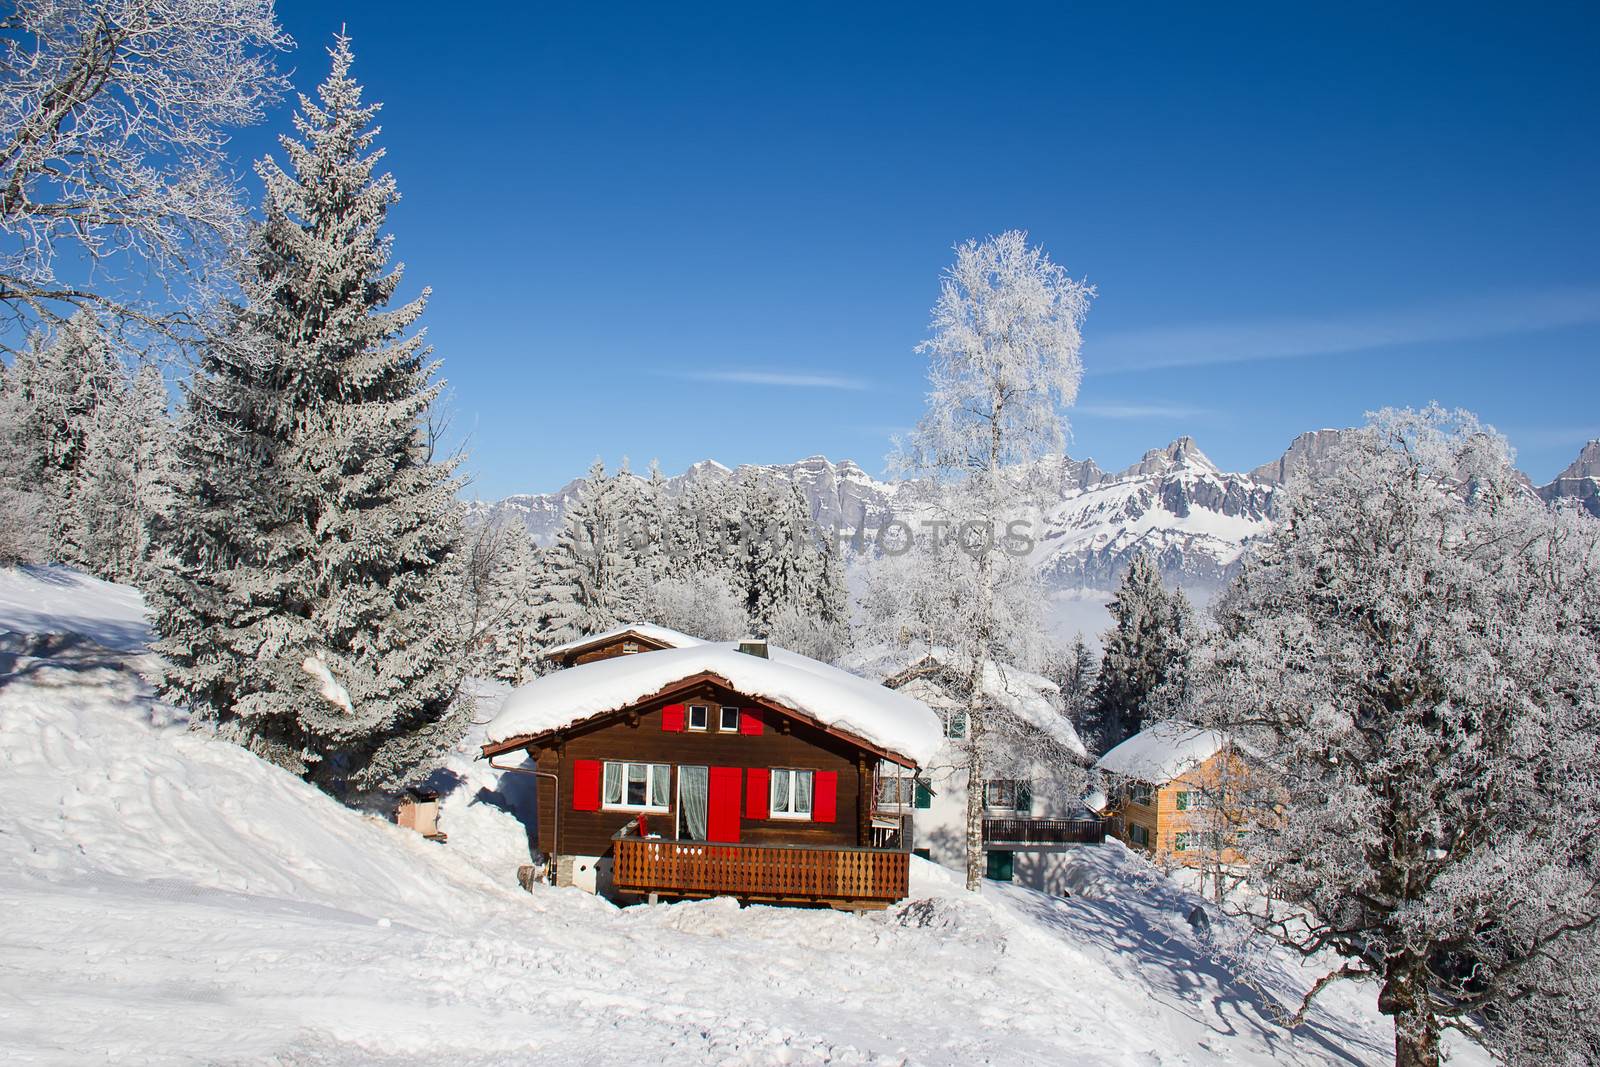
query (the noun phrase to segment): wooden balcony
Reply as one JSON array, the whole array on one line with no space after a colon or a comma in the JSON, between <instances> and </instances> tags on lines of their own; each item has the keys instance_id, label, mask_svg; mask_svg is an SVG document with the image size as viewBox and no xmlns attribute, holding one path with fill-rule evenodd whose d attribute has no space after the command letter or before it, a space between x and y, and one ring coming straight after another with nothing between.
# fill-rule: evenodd
<instances>
[{"instance_id":1,"label":"wooden balcony","mask_svg":"<svg viewBox=\"0 0 1600 1067\"><path fill-rule=\"evenodd\" d=\"M1102 844L1106 834L1105 821L1098 819L1073 820L1034 818L984 818L983 823L983 836L985 848L1019 851L1056 851L1079 844Z\"/></svg>"},{"instance_id":2,"label":"wooden balcony","mask_svg":"<svg viewBox=\"0 0 1600 1067\"><path fill-rule=\"evenodd\" d=\"M899 849L723 844L637 836L628 829L614 836L613 882L618 891L640 895L655 894L682 898L728 896L754 902L823 904L846 909L882 908L907 896L910 852Z\"/></svg>"}]
</instances>

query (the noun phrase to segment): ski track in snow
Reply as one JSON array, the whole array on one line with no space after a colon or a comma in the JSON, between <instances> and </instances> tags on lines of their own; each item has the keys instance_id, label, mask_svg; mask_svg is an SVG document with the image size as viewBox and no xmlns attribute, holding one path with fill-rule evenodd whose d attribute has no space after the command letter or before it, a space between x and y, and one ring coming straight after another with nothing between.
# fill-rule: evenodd
<instances>
[{"instance_id":1,"label":"ski track in snow","mask_svg":"<svg viewBox=\"0 0 1600 1067\"><path fill-rule=\"evenodd\" d=\"M1384 1064L1391 1054L1390 1027L1374 1013L1371 988L1343 987L1294 1034L1264 1021L1255 995L1204 954L1184 918L1197 899L1115 844L1082 851L1077 896L1064 900L997 884L972 897L948 871L914 860L913 899L874 915L736 905L729 899L621 909L576 890L515 888L514 867L527 857L525 829L510 814L478 798L499 784L466 741L451 758L443 847L341 805L238 748L187 730L125 663L23 658L0 675L0 1054L6 1063L472 1065L515 1063L916 1064ZM112 635L132 617L115 587L77 583L84 595L53 607L42 628L60 633L70 619ZM18 628L13 602L27 603L28 572L0 572L0 624ZM1309 978L1280 959L1273 966L1279 1000L1297 1000Z\"/></svg>"}]
</instances>

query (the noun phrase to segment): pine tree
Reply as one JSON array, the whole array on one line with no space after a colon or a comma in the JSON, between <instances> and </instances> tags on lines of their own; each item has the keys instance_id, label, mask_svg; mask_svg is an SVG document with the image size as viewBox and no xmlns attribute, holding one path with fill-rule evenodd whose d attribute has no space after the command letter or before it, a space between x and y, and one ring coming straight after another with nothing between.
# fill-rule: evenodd
<instances>
[{"instance_id":1,"label":"pine tree","mask_svg":"<svg viewBox=\"0 0 1600 1067\"><path fill-rule=\"evenodd\" d=\"M123 386L123 372L96 318L81 311L49 337L33 334L6 373L0 398L0 500L13 524L12 540L17 543L16 555L41 560L53 560L94 568L93 550L84 544L86 535L73 503L99 407L116 398Z\"/></svg>"},{"instance_id":2,"label":"pine tree","mask_svg":"<svg viewBox=\"0 0 1600 1067\"><path fill-rule=\"evenodd\" d=\"M1152 557L1142 551L1134 556L1109 607L1115 624L1102 638L1103 655L1086 716L1091 746L1103 752L1143 729L1153 699L1162 686L1179 684L1187 664L1189 636L1193 629L1192 611L1181 591L1169 596L1162 584L1159 568Z\"/></svg>"},{"instance_id":3,"label":"pine tree","mask_svg":"<svg viewBox=\"0 0 1600 1067\"><path fill-rule=\"evenodd\" d=\"M401 784L465 726L464 709L453 706L462 671L451 625L453 585L444 566L460 535L452 462L436 461L426 418L441 389L421 332L404 335L422 314L428 294L390 308L402 271L389 266L391 240L381 229L398 193L390 174L374 175L377 105L363 104L347 36L339 35L316 103L302 94L293 137L282 137L287 169L268 156L256 168L266 187L264 213L233 331L210 344L189 392L182 426L186 505L170 531L176 547L152 598L169 667L165 689L236 740L340 796Z\"/></svg>"},{"instance_id":4,"label":"pine tree","mask_svg":"<svg viewBox=\"0 0 1600 1067\"><path fill-rule=\"evenodd\" d=\"M629 618L637 607L637 585L629 571L631 566L624 543L627 523L624 498L627 490L618 490L615 479L607 476L603 462L597 457L567 512L562 530L545 556L545 573L540 592L540 608L544 621L543 636L546 646L558 644L637 620Z\"/></svg>"},{"instance_id":5,"label":"pine tree","mask_svg":"<svg viewBox=\"0 0 1600 1067\"><path fill-rule=\"evenodd\" d=\"M84 444L84 456L75 477L71 507L83 554L98 575L117 581L141 584L155 550L156 530L175 506L172 431L167 411L168 394L159 368L149 364L110 393L94 410Z\"/></svg>"}]
</instances>

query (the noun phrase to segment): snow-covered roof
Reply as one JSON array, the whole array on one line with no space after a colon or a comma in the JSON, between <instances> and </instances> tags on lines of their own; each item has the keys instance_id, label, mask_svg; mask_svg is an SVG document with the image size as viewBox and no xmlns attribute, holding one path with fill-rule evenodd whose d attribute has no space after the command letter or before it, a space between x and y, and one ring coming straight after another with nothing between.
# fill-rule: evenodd
<instances>
[{"instance_id":1,"label":"snow-covered roof","mask_svg":"<svg viewBox=\"0 0 1600 1067\"><path fill-rule=\"evenodd\" d=\"M1141 731L1105 753L1095 764L1096 769L1155 784L1168 782L1186 773L1214 756L1226 744L1223 735L1215 731L1203 730L1184 722L1170 721L1156 724Z\"/></svg>"},{"instance_id":2,"label":"snow-covered roof","mask_svg":"<svg viewBox=\"0 0 1600 1067\"><path fill-rule=\"evenodd\" d=\"M924 767L933 758L942 739L942 729L935 713L920 701L847 672L780 648L770 647L768 659L737 651L737 644L699 642L690 646L595 661L544 676L513 690L485 733L489 745L540 735L604 714L625 709L696 675L711 674L726 682L735 691L791 710L822 725L854 736L878 748Z\"/></svg>"},{"instance_id":3,"label":"snow-covered roof","mask_svg":"<svg viewBox=\"0 0 1600 1067\"><path fill-rule=\"evenodd\" d=\"M980 689L990 702L1050 737L1063 747L1079 755L1087 755L1087 751L1072 724L1058 709L1059 687L1048 679L1010 663L985 662ZM919 646L909 649L892 649L886 646L879 646L855 654L844 661L844 665L872 677L891 678L920 663L931 661L955 673L965 674L966 657L959 651L940 646Z\"/></svg>"},{"instance_id":4,"label":"snow-covered roof","mask_svg":"<svg viewBox=\"0 0 1600 1067\"><path fill-rule=\"evenodd\" d=\"M599 633L583 637L544 649L540 654L545 657L553 657L595 646L606 644L626 636L636 636L670 648L681 648L705 643L700 639L664 626L650 623L635 623Z\"/></svg>"}]
</instances>

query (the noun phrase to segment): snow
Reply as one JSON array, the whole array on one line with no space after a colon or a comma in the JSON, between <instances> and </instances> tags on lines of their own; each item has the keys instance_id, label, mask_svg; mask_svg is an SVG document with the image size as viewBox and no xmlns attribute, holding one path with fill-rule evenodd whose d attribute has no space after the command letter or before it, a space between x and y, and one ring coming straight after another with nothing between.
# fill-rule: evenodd
<instances>
[{"instance_id":1,"label":"snow","mask_svg":"<svg viewBox=\"0 0 1600 1067\"><path fill-rule=\"evenodd\" d=\"M700 639L665 626L647 623L636 623L579 638L544 649L541 654L548 659L574 650L607 643L615 639L630 635L636 635L672 648L680 648L705 643Z\"/></svg>"},{"instance_id":2,"label":"snow","mask_svg":"<svg viewBox=\"0 0 1600 1067\"><path fill-rule=\"evenodd\" d=\"M924 767L933 758L943 738L937 715L919 701L833 667L769 645L769 659L739 652L736 643L704 643L691 646L599 660L543 676L512 691L485 734L491 743L540 735L601 714L621 710L678 682L702 673L715 674L740 693L787 707L822 724L847 732Z\"/></svg>"},{"instance_id":3,"label":"snow","mask_svg":"<svg viewBox=\"0 0 1600 1067\"><path fill-rule=\"evenodd\" d=\"M1105 753L1094 765L1097 769L1150 783L1160 784L1173 780L1209 759L1221 749L1225 742L1221 734L1208 730L1202 730L1181 722L1162 722L1146 728Z\"/></svg>"},{"instance_id":4,"label":"snow","mask_svg":"<svg viewBox=\"0 0 1600 1067\"><path fill-rule=\"evenodd\" d=\"M142 649L152 637L141 596L132 588L103 581L62 566L24 566L0 569L0 629L21 633L72 633L85 636L106 647L121 651Z\"/></svg>"},{"instance_id":5,"label":"snow","mask_svg":"<svg viewBox=\"0 0 1600 1067\"><path fill-rule=\"evenodd\" d=\"M985 662L980 689L994 705L1046 734L1066 749L1085 756L1087 751L1072 724L1058 709L1059 688L1047 678L1010 663ZM939 646L902 650L880 646L852 654L841 665L879 679L890 677L924 660L931 660L964 676L966 672L965 659L959 651Z\"/></svg>"},{"instance_id":6,"label":"snow","mask_svg":"<svg viewBox=\"0 0 1600 1067\"><path fill-rule=\"evenodd\" d=\"M1392 1057L1391 1028L1376 1012L1372 985L1335 986L1301 1029L1287 1032L1264 1018L1264 997L1289 1005L1308 987L1312 973L1277 955L1262 958L1249 985L1213 957L1185 918L1199 900L1117 845L1075 851L1059 897L993 884L973 896L936 865L913 860L911 900L874 915L736 905L726 900L620 909L578 890L514 887L515 864L527 862L525 830L503 807L516 805L511 782L472 758L479 735L467 738L432 784L455 783L440 812L447 846L342 807L303 782L233 746L186 729L114 655L101 664L48 657L17 661L0 680L0 907L8 917L0 952L0 1053L12 1063L399 1065L602 1064L854 1064L1075 1063L1086 1067L1309 1064L1379 1067ZM92 583L41 628L59 632L67 619L104 617ZM0 571L0 586L23 592L35 576ZM1457 1044L1452 1065L1472 1067L1488 1060Z\"/></svg>"}]
</instances>

